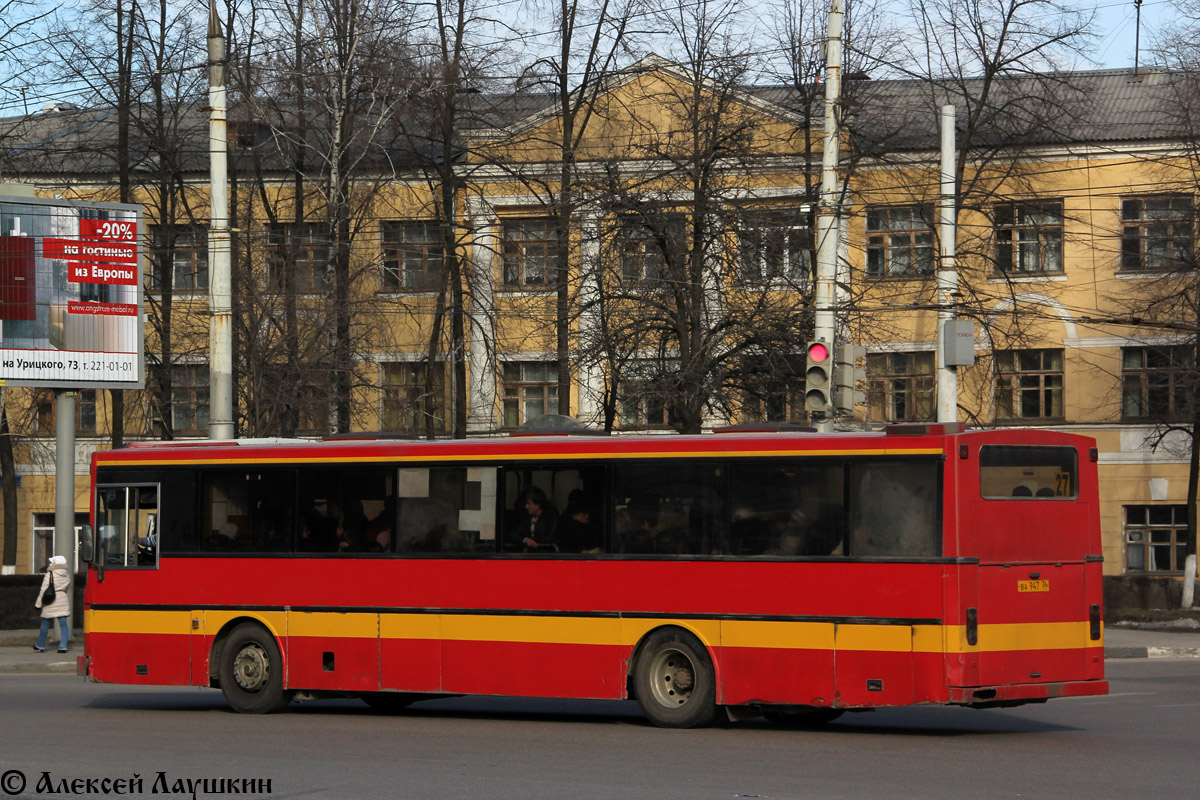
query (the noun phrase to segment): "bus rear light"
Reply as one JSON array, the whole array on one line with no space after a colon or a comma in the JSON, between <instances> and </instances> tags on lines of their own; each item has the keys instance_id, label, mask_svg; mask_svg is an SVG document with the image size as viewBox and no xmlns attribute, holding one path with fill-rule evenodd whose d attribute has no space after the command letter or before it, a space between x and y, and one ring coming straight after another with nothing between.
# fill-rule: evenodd
<instances>
[{"instance_id":1,"label":"bus rear light","mask_svg":"<svg viewBox=\"0 0 1200 800\"><path fill-rule=\"evenodd\" d=\"M1098 641L1101 637L1101 616L1099 604L1092 604L1089 609L1090 637L1092 641Z\"/></svg>"},{"instance_id":2,"label":"bus rear light","mask_svg":"<svg viewBox=\"0 0 1200 800\"><path fill-rule=\"evenodd\" d=\"M966 612L966 636L967 644L971 646L977 645L978 641L978 632L977 609L973 607L969 607Z\"/></svg>"}]
</instances>

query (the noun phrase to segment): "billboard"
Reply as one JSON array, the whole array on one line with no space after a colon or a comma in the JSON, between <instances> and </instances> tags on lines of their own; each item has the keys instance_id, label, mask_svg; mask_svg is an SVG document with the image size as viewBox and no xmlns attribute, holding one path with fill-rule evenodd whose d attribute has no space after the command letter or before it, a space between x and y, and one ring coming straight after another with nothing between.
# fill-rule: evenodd
<instances>
[{"instance_id":1,"label":"billboard","mask_svg":"<svg viewBox=\"0 0 1200 800\"><path fill-rule=\"evenodd\" d=\"M7 385L72 388L142 388L144 384L141 237L143 233L140 205L82 202L24 197L0 197L0 382Z\"/></svg>"}]
</instances>

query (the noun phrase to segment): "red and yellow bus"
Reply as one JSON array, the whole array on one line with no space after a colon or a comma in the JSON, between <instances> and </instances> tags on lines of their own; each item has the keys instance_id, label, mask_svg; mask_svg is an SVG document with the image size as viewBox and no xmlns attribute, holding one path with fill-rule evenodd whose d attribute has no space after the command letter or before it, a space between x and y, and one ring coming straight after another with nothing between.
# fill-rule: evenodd
<instances>
[{"instance_id":1,"label":"red and yellow bus","mask_svg":"<svg viewBox=\"0 0 1200 800\"><path fill-rule=\"evenodd\" d=\"M761 714L778 720L823 721L847 710L932 703L994 708L1105 692L1095 442L1079 435L1029 430L964 431L958 425L900 425L863 433L757 432L603 437L554 435L468 440L219 441L134 444L92 458L92 522L83 547L89 565L81 673L100 683L216 686L238 712L280 711L295 697L351 696L391 709L425 698L465 694L637 700L652 723L676 728L707 724L723 708L733 719Z\"/></svg>"}]
</instances>

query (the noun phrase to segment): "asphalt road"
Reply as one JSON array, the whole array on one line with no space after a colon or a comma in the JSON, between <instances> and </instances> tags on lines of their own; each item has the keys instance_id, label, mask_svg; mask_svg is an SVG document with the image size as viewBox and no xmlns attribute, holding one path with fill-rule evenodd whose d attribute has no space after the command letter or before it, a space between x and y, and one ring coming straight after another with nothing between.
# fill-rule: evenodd
<instances>
[{"instance_id":1,"label":"asphalt road","mask_svg":"<svg viewBox=\"0 0 1200 800\"><path fill-rule=\"evenodd\" d=\"M650 728L632 703L463 698L424 703L398 715L383 715L354 700L309 702L275 716L243 716L228 712L218 691L94 685L66 675L0 675L0 798L18 786L18 771L27 785L21 796L33 797L45 771L59 790L63 780L142 778L142 795L190 796L181 780L233 778L270 779L270 797L369 798L880 798L1195 798L1195 759L1200 745L1200 659L1143 659L1109 662L1111 696L1053 701L1045 705L989 711L935 707L895 709L848 715L818 731L780 730L761 720L689 732Z\"/></svg>"}]
</instances>

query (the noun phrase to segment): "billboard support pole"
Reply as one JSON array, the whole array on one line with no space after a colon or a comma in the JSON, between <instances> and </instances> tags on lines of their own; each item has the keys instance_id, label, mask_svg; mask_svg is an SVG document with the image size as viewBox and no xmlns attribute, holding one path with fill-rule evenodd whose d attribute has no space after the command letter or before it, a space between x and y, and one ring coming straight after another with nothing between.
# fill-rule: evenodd
<instances>
[{"instance_id":1,"label":"billboard support pole","mask_svg":"<svg viewBox=\"0 0 1200 800\"><path fill-rule=\"evenodd\" d=\"M210 129L209 136L210 170L210 203L209 249L211 270L210 300L210 439L234 439L232 388L232 320L230 239L228 197L225 44L215 0L210 0L207 38L209 74Z\"/></svg>"},{"instance_id":2,"label":"billboard support pole","mask_svg":"<svg viewBox=\"0 0 1200 800\"><path fill-rule=\"evenodd\" d=\"M70 573L74 573L76 560L75 519L75 436L77 391L70 389L56 389L55 394L56 436L55 476L55 519L54 554L65 556ZM68 630L73 630L73 609L68 605ZM66 647L64 642L59 649Z\"/></svg>"}]
</instances>

